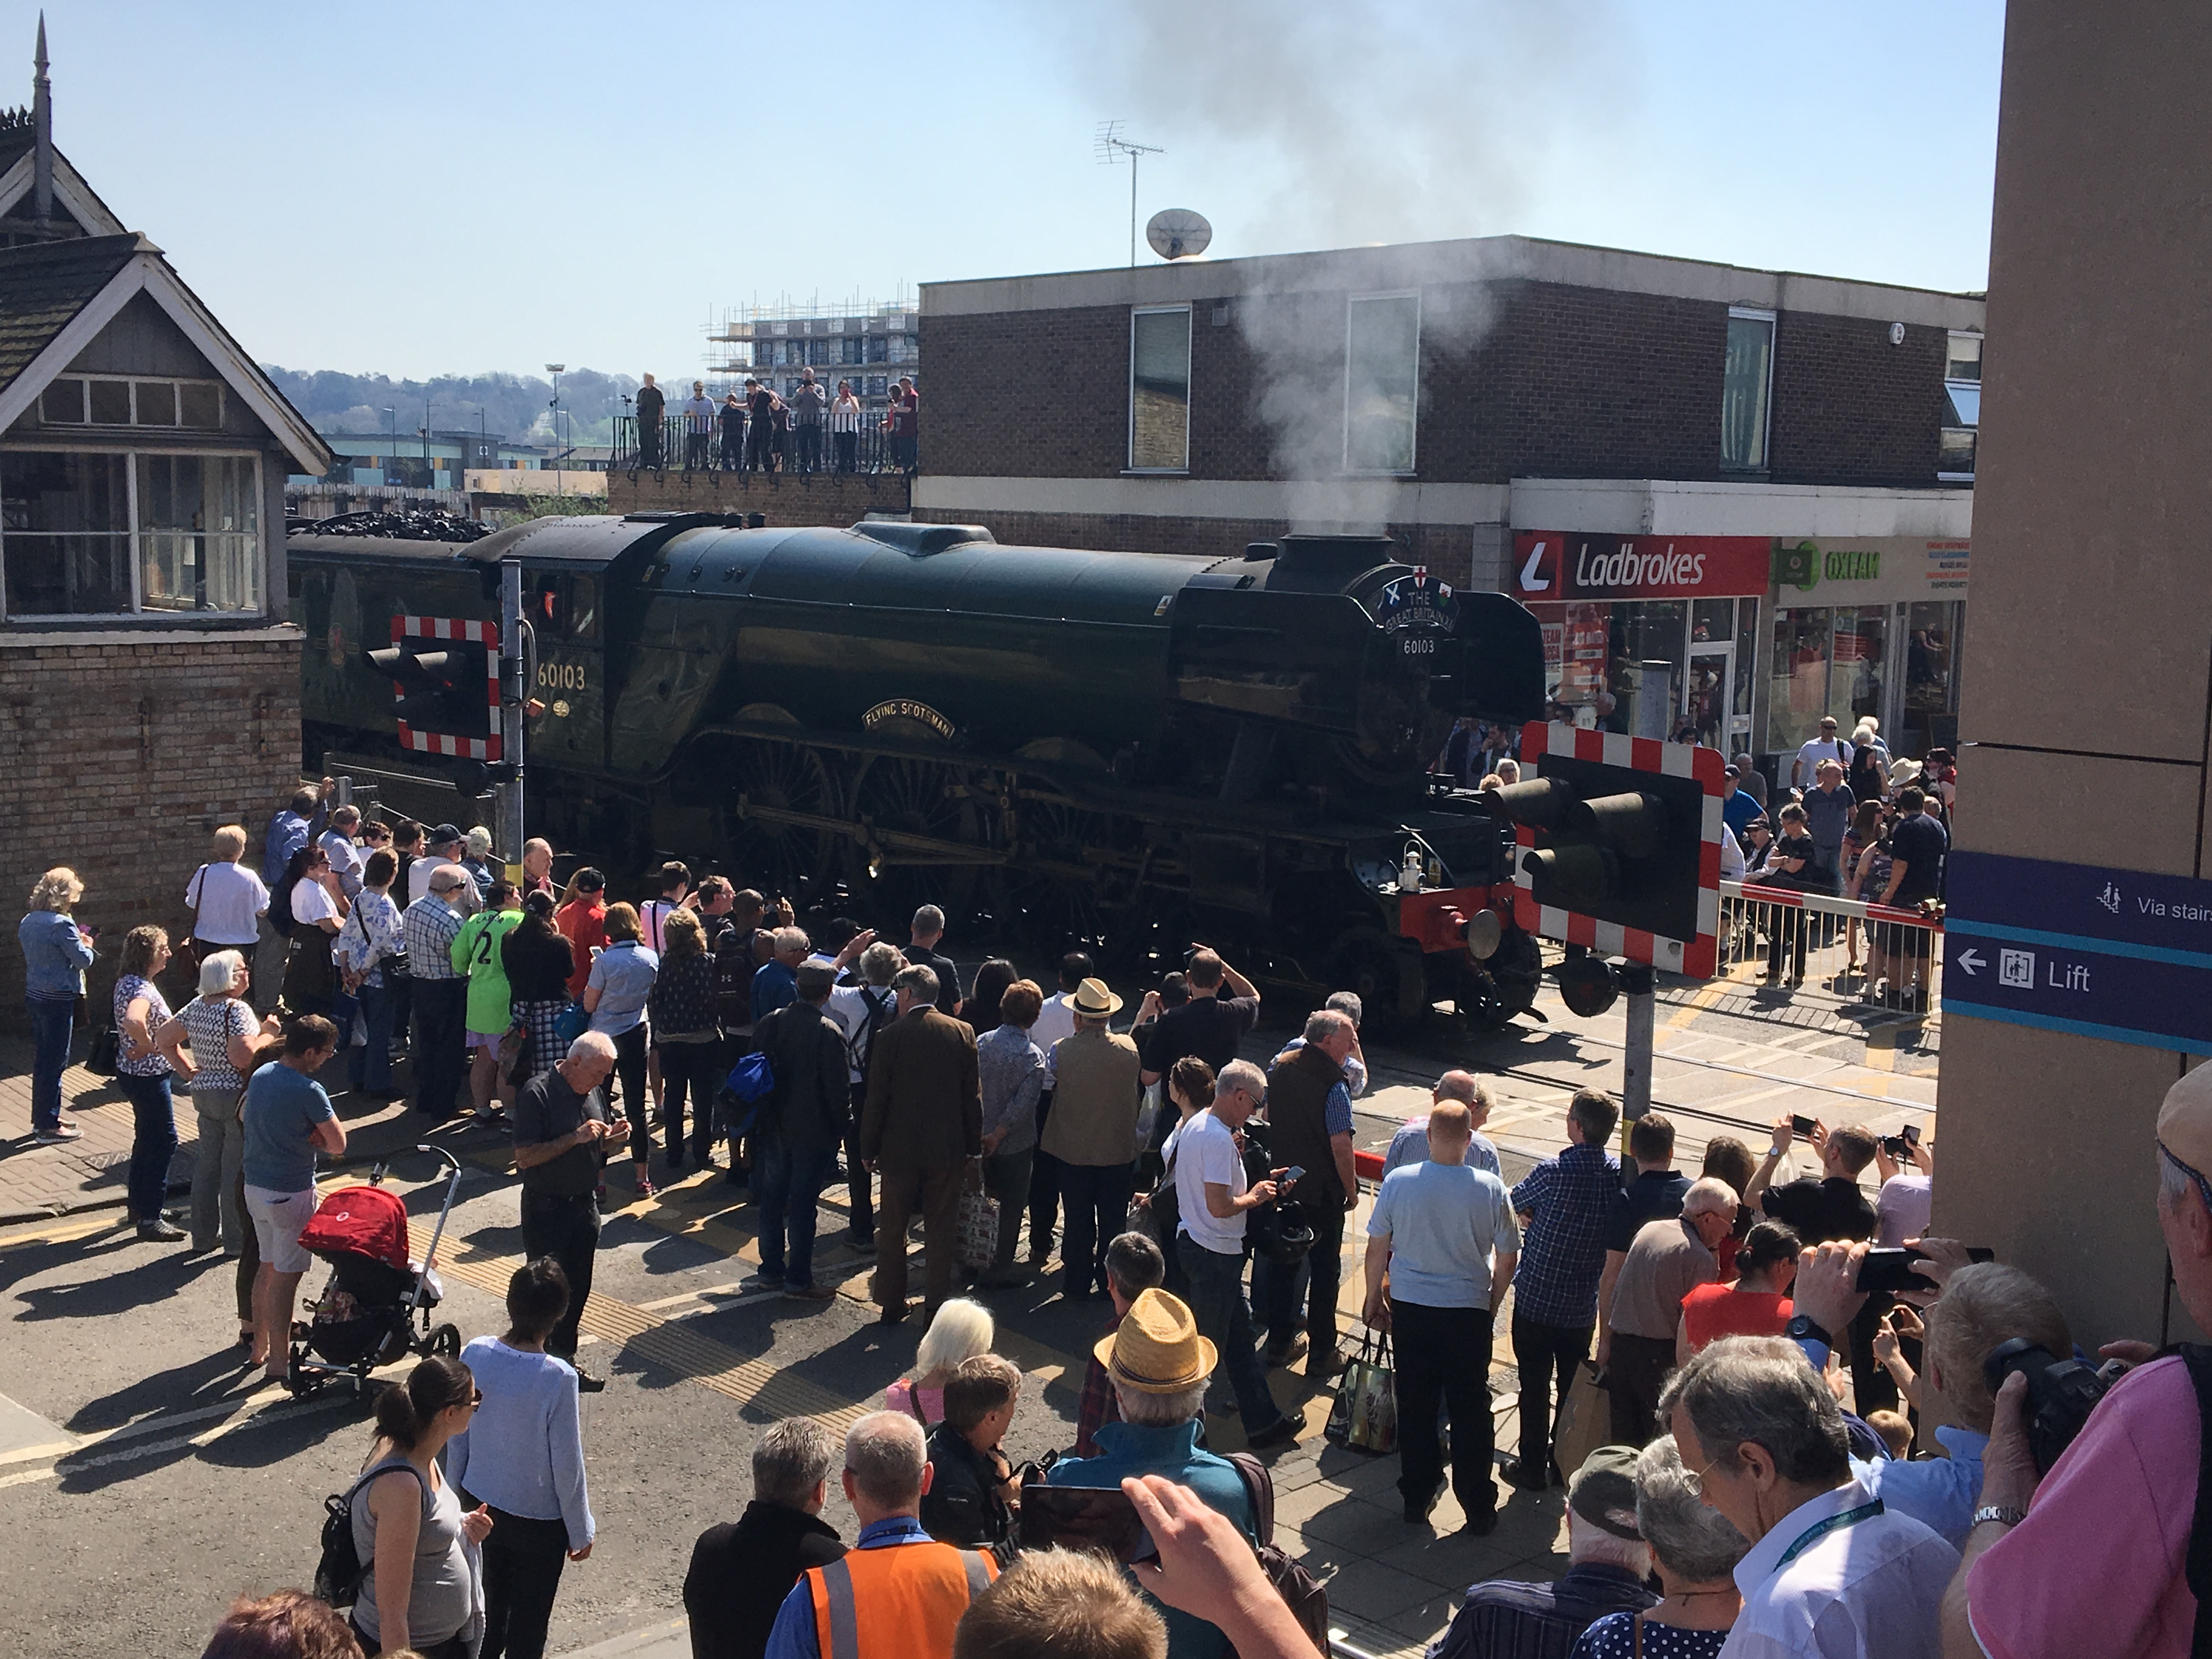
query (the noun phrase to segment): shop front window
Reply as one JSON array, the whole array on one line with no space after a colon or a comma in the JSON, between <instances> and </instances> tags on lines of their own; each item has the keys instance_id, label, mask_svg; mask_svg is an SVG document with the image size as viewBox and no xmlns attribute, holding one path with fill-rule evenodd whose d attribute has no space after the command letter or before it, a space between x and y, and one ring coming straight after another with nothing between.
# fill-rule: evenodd
<instances>
[{"instance_id":1,"label":"shop front window","mask_svg":"<svg viewBox=\"0 0 2212 1659\"><path fill-rule=\"evenodd\" d=\"M1836 610L1827 711L1836 718L1843 735L1849 736L1861 719L1881 719L1887 658L1888 620L1887 605L1841 607Z\"/></svg>"},{"instance_id":2,"label":"shop front window","mask_svg":"<svg viewBox=\"0 0 2212 1659\"><path fill-rule=\"evenodd\" d=\"M1820 719L1828 711L1827 690L1832 612L1826 606L1779 611L1775 617L1765 750L1791 753L1817 734Z\"/></svg>"},{"instance_id":3,"label":"shop front window","mask_svg":"<svg viewBox=\"0 0 2212 1659\"><path fill-rule=\"evenodd\" d=\"M1906 607L1905 677L1904 707L1905 753L1924 754L1928 747L1957 745L1958 672L1963 640L1963 603L1940 601L1914 603Z\"/></svg>"},{"instance_id":4,"label":"shop front window","mask_svg":"<svg viewBox=\"0 0 2212 1659\"><path fill-rule=\"evenodd\" d=\"M1618 602L1610 605L1607 695L1600 701L1598 724L1606 730L1662 740L1674 734L1683 674L1687 606L1682 601Z\"/></svg>"}]
</instances>

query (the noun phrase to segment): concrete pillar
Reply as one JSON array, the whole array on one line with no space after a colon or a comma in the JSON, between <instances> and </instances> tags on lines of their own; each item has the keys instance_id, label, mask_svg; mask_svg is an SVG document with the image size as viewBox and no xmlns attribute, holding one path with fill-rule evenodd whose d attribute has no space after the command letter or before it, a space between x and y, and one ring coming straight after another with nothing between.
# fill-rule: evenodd
<instances>
[{"instance_id":1,"label":"concrete pillar","mask_svg":"<svg viewBox=\"0 0 2212 1659\"><path fill-rule=\"evenodd\" d=\"M2212 153L2212 12L2189 0L2012 0L2008 11L1962 727L1959 848L2199 877L2207 875L2206 783L2212 751L2212 470L2203 459L2212 422L2212 223L2202 199ZM2163 1091L2185 1067L2181 1055L1959 1016L1945 1020L1936 1218L1937 1231L1993 1246L2055 1291L2080 1342L2197 1334L2165 1293L2166 1264L2154 1217L2154 1118Z\"/></svg>"}]
</instances>

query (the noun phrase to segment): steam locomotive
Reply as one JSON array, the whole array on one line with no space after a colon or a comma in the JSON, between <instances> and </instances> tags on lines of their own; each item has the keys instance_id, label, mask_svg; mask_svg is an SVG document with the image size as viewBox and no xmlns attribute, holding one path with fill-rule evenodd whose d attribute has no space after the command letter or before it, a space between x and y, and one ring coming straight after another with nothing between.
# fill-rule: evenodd
<instances>
[{"instance_id":1,"label":"steam locomotive","mask_svg":"<svg viewBox=\"0 0 2212 1659\"><path fill-rule=\"evenodd\" d=\"M291 614L303 627L305 761L368 781L398 810L451 817L498 761L497 630L501 561L519 562L533 645L527 742L529 828L629 876L674 856L812 908L892 919L926 899L963 918L971 939L993 925L1055 951L1080 939L1115 958L1203 938L1268 981L1358 989L1378 1019L1413 1016L1445 999L1483 1026L1528 1008L1540 970L1536 946L1511 924L1510 831L1428 775L1456 716L1531 719L1542 704L1541 641L1534 617L1506 595L1455 592L1402 562L1387 537L1288 535L1228 559L1000 545L981 526L867 521L846 529L749 527L720 514L540 519L465 544L299 532L288 538ZM407 697L395 720L395 647L441 665L447 712Z\"/></svg>"}]
</instances>

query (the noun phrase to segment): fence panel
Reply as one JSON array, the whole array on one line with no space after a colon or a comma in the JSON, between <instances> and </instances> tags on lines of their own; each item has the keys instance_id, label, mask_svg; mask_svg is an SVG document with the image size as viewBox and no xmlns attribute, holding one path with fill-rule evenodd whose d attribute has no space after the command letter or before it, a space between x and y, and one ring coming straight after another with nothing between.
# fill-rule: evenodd
<instances>
[{"instance_id":1,"label":"fence panel","mask_svg":"<svg viewBox=\"0 0 2212 1659\"><path fill-rule=\"evenodd\" d=\"M1917 910L1899 909L1854 900L1723 880L1721 884L1720 972L1733 979L1764 980L1768 986L1794 990L1807 987L1832 994L1838 1000L1904 1015L1930 1015L1940 1009L1942 920Z\"/></svg>"}]
</instances>

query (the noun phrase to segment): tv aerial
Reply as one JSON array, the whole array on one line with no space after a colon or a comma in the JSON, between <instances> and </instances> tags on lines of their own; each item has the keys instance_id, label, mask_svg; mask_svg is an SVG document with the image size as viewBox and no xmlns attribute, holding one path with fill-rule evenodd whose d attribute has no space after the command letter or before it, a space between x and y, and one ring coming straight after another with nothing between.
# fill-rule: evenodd
<instances>
[{"instance_id":1,"label":"tv aerial","mask_svg":"<svg viewBox=\"0 0 2212 1659\"><path fill-rule=\"evenodd\" d=\"M1132 185L1130 231L1130 265L1136 265L1138 162L1142 155L1164 154L1164 147L1140 144L1127 137L1121 131L1123 124L1117 119L1100 123L1096 135L1095 148L1100 165L1115 165L1126 158L1132 168Z\"/></svg>"},{"instance_id":2,"label":"tv aerial","mask_svg":"<svg viewBox=\"0 0 2212 1659\"><path fill-rule=\"evenodd\" d=\"M1212 228L1204 216L1192 210L1167 209L1155 214L1146 225L1146 240L1152 251L1167 261L1200 255L1210 245Z\"/></svg>"}]
</instances>

